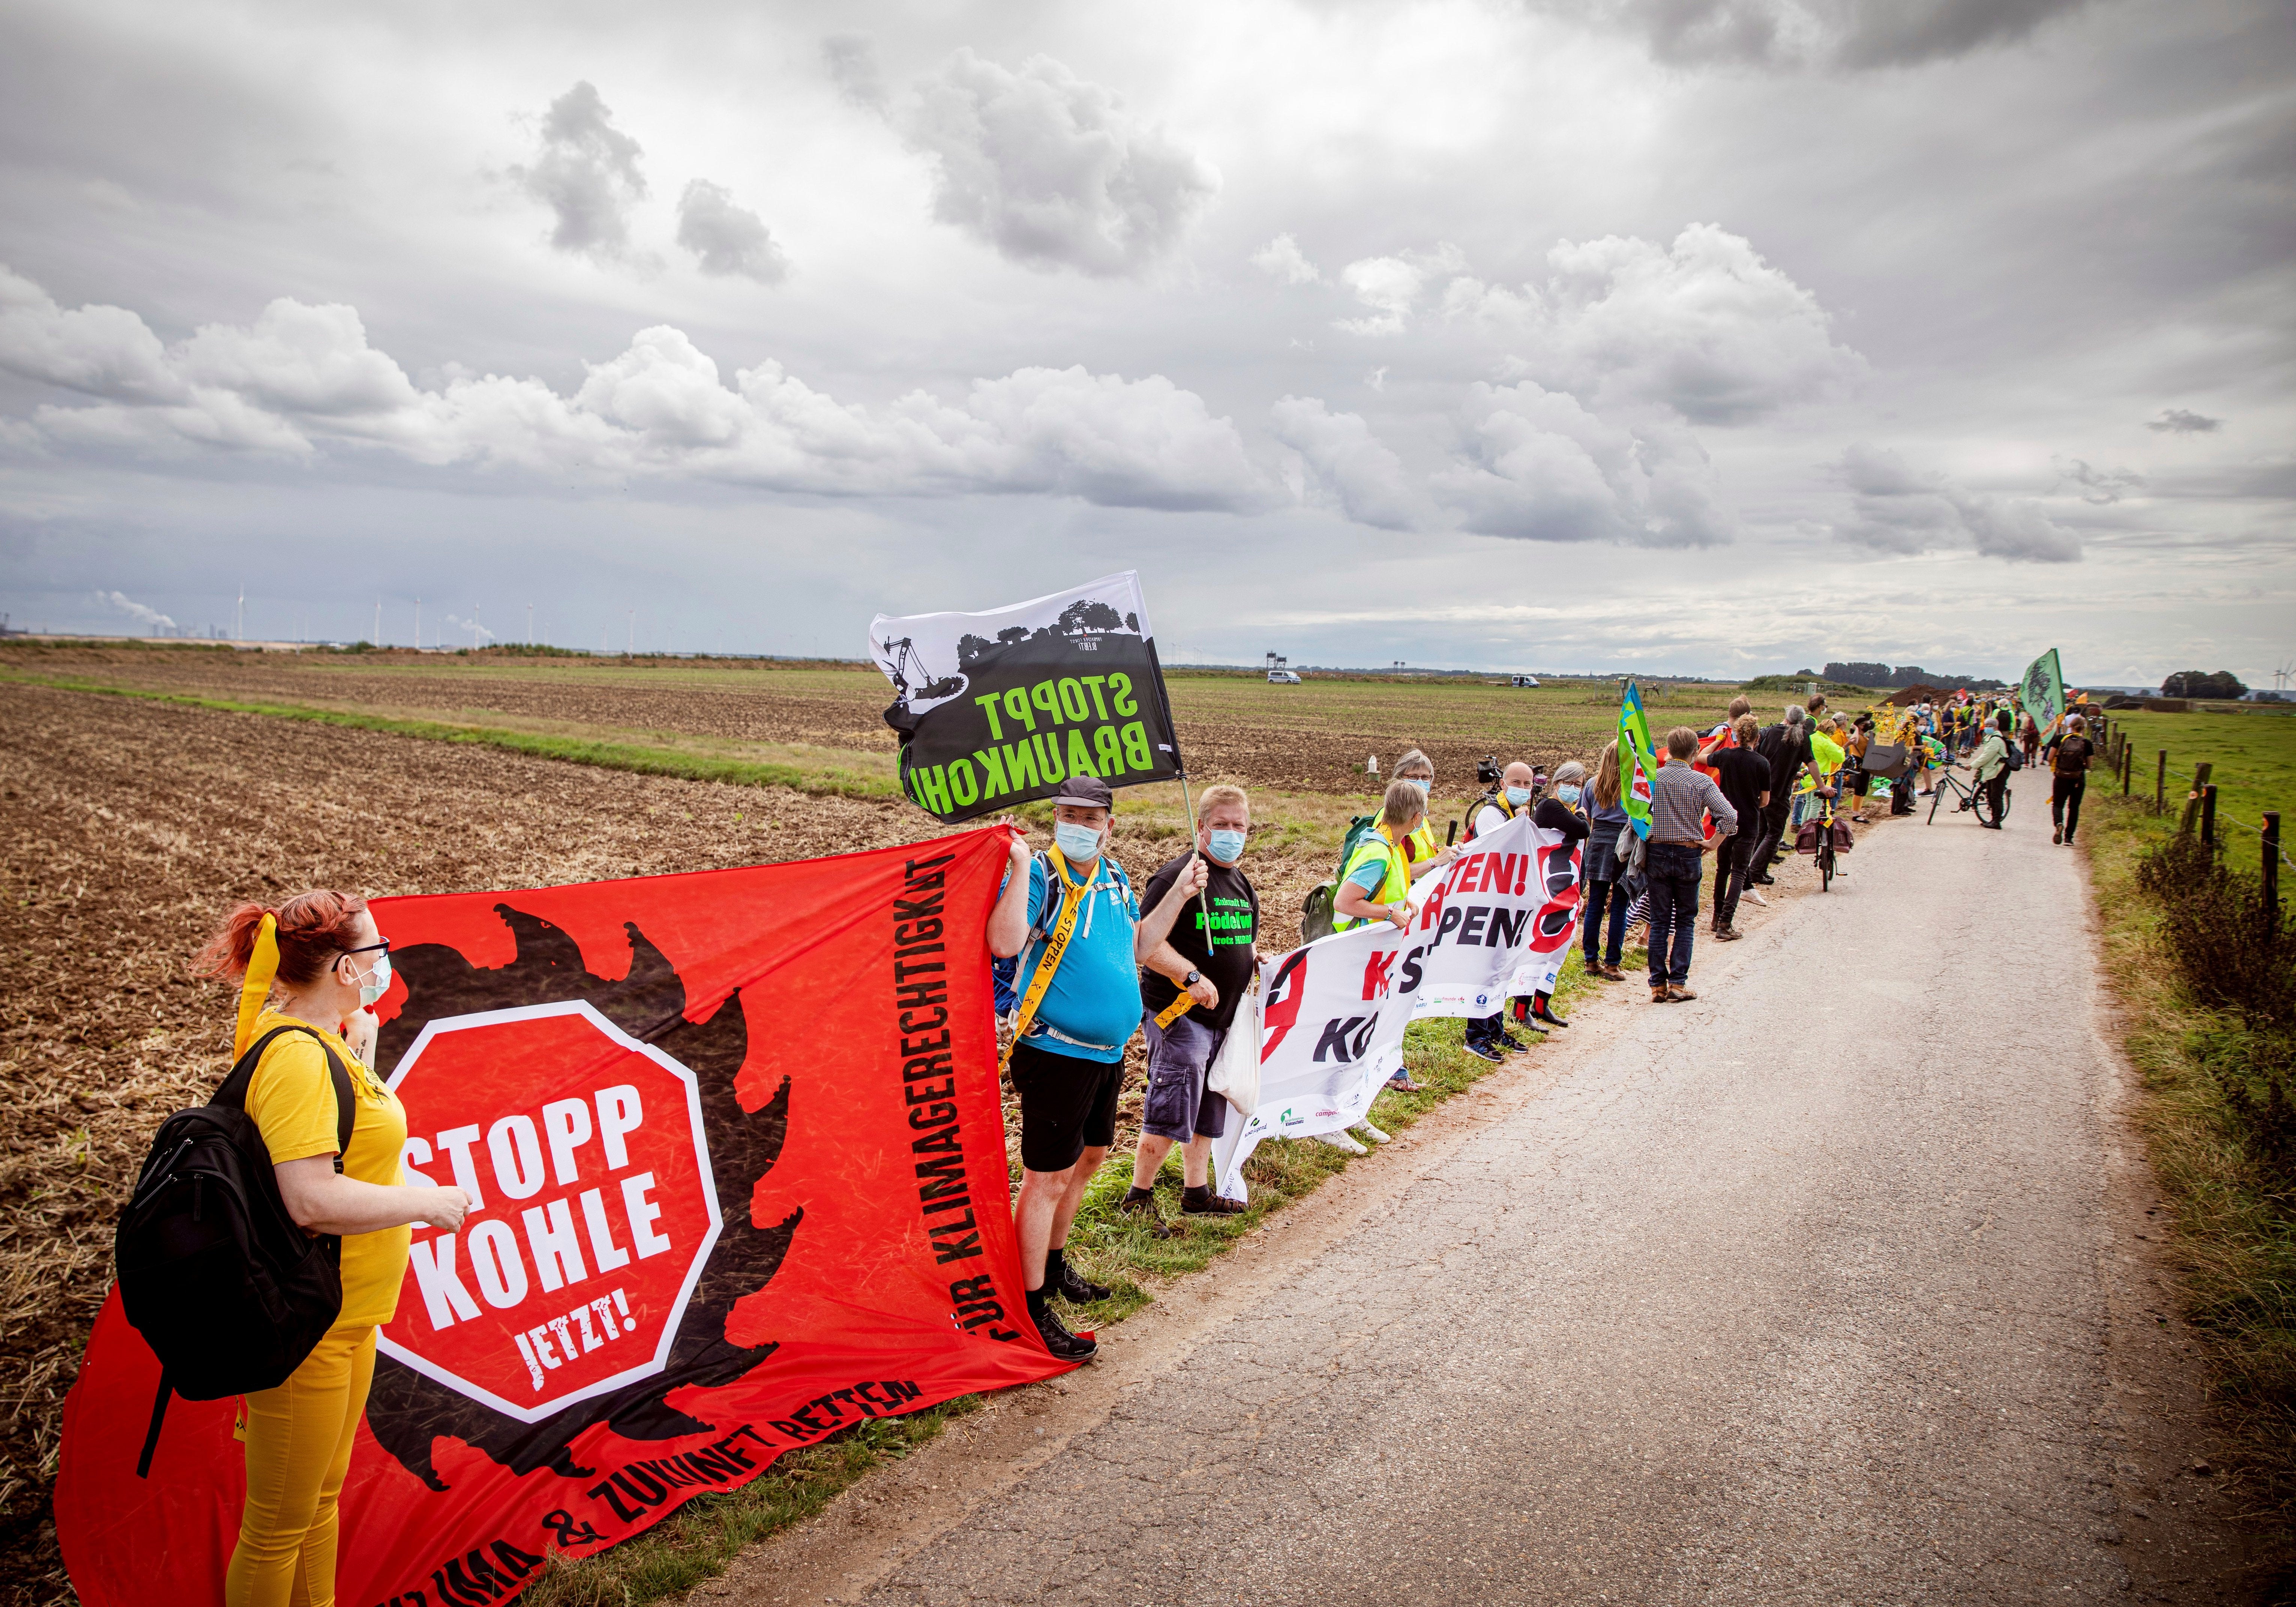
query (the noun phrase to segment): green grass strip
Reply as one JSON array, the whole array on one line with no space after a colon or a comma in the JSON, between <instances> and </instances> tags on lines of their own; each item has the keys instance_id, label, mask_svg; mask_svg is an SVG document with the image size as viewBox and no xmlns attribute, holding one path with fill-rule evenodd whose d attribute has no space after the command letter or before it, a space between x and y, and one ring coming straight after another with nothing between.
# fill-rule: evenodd
<instances>
[{"instance_id":1,"label":"green grass strip","mask_svg":"<svg viewBox=\"0 0 2296 1607\"><path fill-rule=\"evenodd\" d=\"M902 796L897 783L842 772L808 770L781 763L697 755L638 744L522 733L496 727L359 713L304 705L257 702L117 685L77 677L37 676L0 671L0 681L218 711L250 714L446 742L485 745L541 758L650 775L750 786L778 786L810 794L884 799Z\"/></svg>"}]
</instances>

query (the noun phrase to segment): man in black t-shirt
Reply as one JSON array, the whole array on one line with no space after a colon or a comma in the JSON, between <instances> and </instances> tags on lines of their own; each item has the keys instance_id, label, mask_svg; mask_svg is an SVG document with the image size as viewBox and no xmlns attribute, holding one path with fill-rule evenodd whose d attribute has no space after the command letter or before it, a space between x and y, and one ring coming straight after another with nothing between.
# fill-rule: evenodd
<instances>
[{"instance_id":1,"label":"man in black t-shirt","mask_svg":"<svg viewBox=\"0 0 2296 1607\"><path fill-rule=\"evenodd\" d=\"M1159 1236L1166 1234L1152 1194L1155 1178L1174 1144L1183 1145L1183 1211L1196 1214L1232 1214L1246 1208L1213 1193L1209 1176L1210 1144L1223 1134L1227 1115L1226 1095L1209 1092L1206 1075L1256 974L1258 896L1240 867L1249 825L1249 801L1241 787L1214 784L1200 797L1197 845L1162 865L1149 881L1144 896L1152 900L1175 883L1199 853L1210 870L1202 900L1191 900L1166 940L1148 955L1140 976L1150 1080L1136 1158L1134 1185L1119 1209L1153 1218ZM1158 1019L1185 992L1188 1009L1160 1029Z\"/></svg>"},{"instance_id":2,"label":"man in black t-shirt","mask_svg":"<svg viewBox=\"0 0 2296 1607\"><path fill-rule=\"evenodd\" d=\"M1738 936L1732 924L1741 893L1753 869L1753 856L1763 835L1764 811L1771 798L1769 765L1759 750L1759 736L1755 720L1750 713L1738 718L1732 728L1737 746L1715 750L1706 762L1717 772L1717 784L1737 814L1738 832L1717 844L1713 931L1718 939L1733 940Z\"/></svg>"},{"instance_id":3,"label":"man in black t-shirt","mask_svg":"<svg viewBox=\"0 0 2296 1607\"><path fill-rule=\"evenodd\" d=\"M1791 806L1793 785L1813 757L1808 731L1800 707L1788 707L1784 721L1760 732L1754 749L1767 763L1769 803L1761 811L1761 835L1751 846L1745 871L1746 885L1770 885L1774 881L1769 871L1781 844Z\"/></svg>"}]
</instances>

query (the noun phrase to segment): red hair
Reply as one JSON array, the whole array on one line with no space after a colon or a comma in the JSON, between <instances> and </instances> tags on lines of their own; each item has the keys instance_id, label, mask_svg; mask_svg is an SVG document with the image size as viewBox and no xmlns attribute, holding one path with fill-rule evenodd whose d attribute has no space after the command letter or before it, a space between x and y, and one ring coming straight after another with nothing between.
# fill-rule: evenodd
<instances>
[{"instance_id":1,"label":"red hair","mask_svg":"<svg viewBox=\"0 0 2296 1607\"><path fill-rule=\"evenodd\" d=\"M198 961L207 974L228 977L242 976L251 960L264 915L274 916L280 957L276 981L298 988L316 980L331 958L358 943L357 918L367 910L364 898L328 890L310 890L275 907L247 901L236 906L226 917L223 926L200 952Z\"/></svg>"}]
</instances>

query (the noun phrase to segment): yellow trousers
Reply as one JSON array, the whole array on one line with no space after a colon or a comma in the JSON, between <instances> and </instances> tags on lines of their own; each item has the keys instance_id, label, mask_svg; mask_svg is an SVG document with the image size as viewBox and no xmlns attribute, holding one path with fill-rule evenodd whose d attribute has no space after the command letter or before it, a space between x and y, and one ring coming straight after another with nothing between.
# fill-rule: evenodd
<instances>
[{"instance_id":1,"label":"yellow trousers","mask_svg":"<svg viewBox=\"0 0 2296 1607\"><path fill-rule=\"evenodd\" d=\"M361 1326L332 1329L283 1385L244 1397L243 1423L247 1492L239 1536L226 1574L226 1607L333 1607L338 1528L337 1502L373 1381L376 1329Z\"/></svg>"}]
</instances>

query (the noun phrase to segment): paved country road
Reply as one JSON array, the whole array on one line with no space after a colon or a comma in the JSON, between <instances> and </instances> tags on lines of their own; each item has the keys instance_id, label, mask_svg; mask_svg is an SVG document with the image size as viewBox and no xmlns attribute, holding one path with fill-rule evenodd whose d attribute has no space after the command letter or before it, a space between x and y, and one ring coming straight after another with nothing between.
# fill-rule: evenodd
<instances>
[{"instance_id":1,"label":"paved country road","mask_svg":"<svg viewBox=\"0 0 2296 1607\"><path fill-rule=\"evenodd\" d=\"M1836 890L1745 913L1746 942L1699 945L1693 1004L1653 1007L1632 983L1585 1009L1570 1043L1521 1060L1115 1332L1094 1368L997 1404L696 1594L747 1602L995 1603L2008 1603L2244 1600L2229 1500L2191 1464L2211 1454L2197 1363L2156 1258L2167 1218L2125 1120L2129 1076L2112 1050L2079 854L2050 846L2041 809L2028 808L2001 834L1957 820L1891 822L1862 840Z\"/></svg>"}]
</instances>

